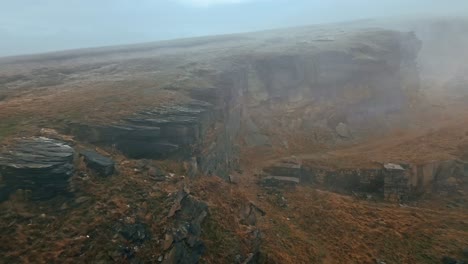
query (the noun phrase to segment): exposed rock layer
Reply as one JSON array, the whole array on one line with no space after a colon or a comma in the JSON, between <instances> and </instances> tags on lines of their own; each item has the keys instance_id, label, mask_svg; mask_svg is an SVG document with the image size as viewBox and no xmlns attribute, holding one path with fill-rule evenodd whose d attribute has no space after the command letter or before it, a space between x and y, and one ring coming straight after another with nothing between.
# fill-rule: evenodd
<instances>
[{"instance_id":1,"label":"exposed rock layer","mask_svg":"<svg viewBox=\"0 0 468 264\"><path fill-rule=\"evenodd\" d=\"M0 154L0 173L2 177L1 199L5 199L13 192L18 189L27 190L31 191L30 198L34 200L41 200L50 198L61 193L67 193L69 184L68 180L73 175L74 171L73 159L74 157L74 150L63 142L56 140L41 137L39 138L27 138L18 140L11 148L5 151Z\"/></svg>"},{"instance_id":2,"label":"exposed rock layer","mask_svg":"<svg viewBox=\"0 0 468 264\"><path fill-rule=\"evenodd\" d=\"M325 43L315 40L315 33L304 30L301 34L266 46L249 43L248 50L233 46L230 52L221 53L212 47L186 49L193 51L194 59L201 60L183 66L185 82L172 84L166 88L192 98L175 104L147 109L109 125L98 125L90 123L74 123L69 126L69 131L81 140L114 147L130 158L176 159L188 161L202 173L226 176L238 163L238 143L247 143L248 147L277 145L281 141L288 148L288 141L305 140L332 144L355 137L364 136L366 131L383 131L390 116L405 108L409 102L408 89L418 89L417 74L415 60L420 44L413 34L382 30L370 30L343 32L330 30L332 38ZM213 56L199 57L207 52L213 48ZM268 42L268 33L258 39ZM192 83L204 82L204 86L194 86Z\"/></svg>"}]
</instances>

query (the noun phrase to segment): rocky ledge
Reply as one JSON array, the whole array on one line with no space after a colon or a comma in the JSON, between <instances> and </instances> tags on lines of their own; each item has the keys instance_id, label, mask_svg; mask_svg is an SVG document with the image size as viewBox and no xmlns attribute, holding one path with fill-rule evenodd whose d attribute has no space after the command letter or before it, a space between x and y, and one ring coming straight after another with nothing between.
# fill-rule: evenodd
<instances>
[{"instance_id":1,"label":"rocky ledge","mask_svg":"<svg viewBox=\"0 0 468 264\"><path fill-rule=\"evenodd\" d=\"M42 200L54 197L55 195L68 192L69 184L69 178L74 174L74 166L73 161L75 152L70 146L65 143L60 141L42 137L35 138L25 138L17 140L12 147L0 153L0 171L1 179L0 200L5 200L14 192L19 189L30 191L28 197L33 200Z\"/></svg>"}]
</instances>

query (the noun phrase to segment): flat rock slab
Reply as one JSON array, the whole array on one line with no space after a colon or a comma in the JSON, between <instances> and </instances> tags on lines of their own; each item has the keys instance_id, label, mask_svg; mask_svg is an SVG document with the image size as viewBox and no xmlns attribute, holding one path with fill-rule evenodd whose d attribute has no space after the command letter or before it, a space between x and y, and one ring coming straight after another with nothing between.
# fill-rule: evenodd
<instances>
[{"instance_id":1,"label":"flat rock slab","mask_svg":"<svg viewBox=\"0 0 468 264\"><path fill-rule=\"evenodd\" d=\"M96 172L101 176L108 176L113 174L115 170L115 162L110 158L104 156L100 154L95 151L89 150L82 150L79 155L83 157L85 162L89 168Z\"/></svg>"},{"instance_id":2,"label":"flat rock slab","mask_svg":"<svg viewBox=\"0 0 468 264\"><path fill-rule=\"evenodd\" d=\"M10 194L18 189L30 190L31 194L30 198L34 200L42 200L51 198L60 193L68 192L69 178L74 174L74 166L73 161L75 152L72 147L61 141L42 137L35 138L25 138L19 139L0 154L0 173L2 177L2 186L0 190L0 200L6 200Z\"/></svg>"},{"instance_id":3,"label":"flat rock slab","mask_svg":"<svg viewBox=\"0 0 468 264\"><path fill-rule=\"evenodd\" d=\"M301 164L284 162L279 162L281 163L278 163L263 169L264 172L272 176L281 176L292 177L301 178L303 172Z\"/></svg>"},{"instance_id":4,"label":"flat rock slab","mask_svg":"<svg viewBox=\"0 0 468 264\"><path fill-rule=\"evenodd\" d=\"M265 180L275 180L283 182L298 183L296 184L300 183L300 179L299 178L284 176L269 176L262 178Z\"/></svg>"}]
</instances>

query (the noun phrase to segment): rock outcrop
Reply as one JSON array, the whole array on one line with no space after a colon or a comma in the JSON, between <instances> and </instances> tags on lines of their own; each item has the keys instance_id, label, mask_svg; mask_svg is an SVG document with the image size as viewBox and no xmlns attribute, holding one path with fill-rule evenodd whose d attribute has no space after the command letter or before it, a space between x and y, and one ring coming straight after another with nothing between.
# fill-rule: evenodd
<instances>
[{"instance_id":1,"label":"rock outcrop","mask_svg":"<svg viewBox=\"0 0 468 264\"><path fill-rule=\"evenodd\" d=\"M94 151L88 150L84 150L80 151L80 156L82 156L84 160L88 167L97 173L101 176L108 176L113 174L115 170L115 163L111 158L107 157L104 156Z\"/></svg>"},{"instance_id":2,"label":"rock outcrop","mask_svg":"<svg viewBox=\"0 0 468 264\"><path fill-rule=\"evenodd\" d=\"M205 245L201 239L201 225L208 214L208 208L207 204L188 194L185 190L181 190L176 195L175 204L171 209L168 217L173 218L174 227L165 234L165 240L163 244L163 250L167 250L163 263L168 264L174 263L189 264L197 263L202 255L205 251Z\"/></svg>"},{"instance_id":3,"label":"rock outcrop","mask_svg":"<svg viewBox=\"0 0 468 264\"><path fill-rule=\"evenodd\" d=\"M302 166L300 161L294 160L284 160L263 169L263 172L267 174L262 178L261 183L264 186L269 186L292 185L299 184L304 173Z\"/></svg>"},{"instance_id":4,"label":"rock outcrop","mask_svg":"<svg viewBox=\"0 0 468 264\"><path fill-rule=\"evenodd\" d=\"M436 193L439 194L448 194L455 193L462 190L468 183L465 171L466 163L458 160L447 160L445 161L436 161L424 164L404 164L404 165L388 163L376 168L344 168L338 169L316 168L306 165L303 171L303 176L304 182L318 185L337 192L369 194L379 197L388 201L399 202L417 198L424 194Z\"/></svg>"},{"instance_id":5,"label":"rock outcrop","mask_svg":"<svg viewBox=\"0 0 468 264\"><path fill-rule=\"evenodd\" d=\"M235 131L228 131L226 125L218 126L224 123L223 112L210 103L196 100L182 104L169 106L163 106L137 113L111 125L98 125L78 123L69 124L69 133L73 134L80 140L95 144L114 147L130 158L139 159L173 159L181 161L188 161L195 159L195 167L200 169L203 174L216 174L220 176L227 176L230 169L235 166L233 145L232 138L226 138Z\"/></svg>"},{"instance_id":6,"label":"rock outcrop","mask_svg":"<svg viewBox=\"0 0 468 264\"><path fill-rule=\"evenodd\" d=\"M1 182L2 186L0 191L2 200L6 199L9 195L19 189L30 191L29 199L36 200L42 200L51 198L59 194L67 193L69 188L69 180L74 172L74 166L73 161L75 152L70 146L63 142L42 137L37 138L25 138L17 140L14 144L6 150L0 153L0 173L2 178Z\"/></svg>"},{"instance_id":7,"label":"rock outcrop","mask_svg":"<svg viewBox=\"0 0 468 264\"><path fill-rule=\"evenodd\" d=\"M185 51L190 52L190 61L180 54L168 56L163 52L155 55L159 65L165 65L158 74L181 75L179 79L161 89L181 96L181 100L174 100L172 104L152 106L107 125L88 122L70 123L68 132L83 141L116 148L129 158L172 159L191 162L202 174L213 174L227 177L238 162L238 145L244 143L249 147L273 147L280 143L287 147L304 140L329 143L358 139L369 131L385 131L386 118L408 106L407 89L418 89L418 78L415 60L421 44L413 34L386 30L372 29L350 30L346 32L336 28L327 29L327 41L321 41L323 32L312 28L304 28L293 31L273 42L272 37L278 38L282 34L265 32L240 38L234 37L222 43L223 52L209 44L183 46ZM176 68L174 59L180 59ZM155 88L155 93L161 92Z\"/></svg>"}]
</instances>

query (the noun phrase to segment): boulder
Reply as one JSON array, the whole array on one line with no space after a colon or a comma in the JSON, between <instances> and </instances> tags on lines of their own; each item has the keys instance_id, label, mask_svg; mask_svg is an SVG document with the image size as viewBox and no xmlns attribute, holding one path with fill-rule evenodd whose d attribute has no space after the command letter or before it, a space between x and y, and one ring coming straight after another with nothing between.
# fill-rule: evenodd
<instances>
[{"instance_id":1,"label":"boulder","mask_svg":"<svg viewBox=\"0 0 468 264\"><path fill-rule=\"evenodd\" d=\"M113 174L115 170L115 162L110 158L104 156L94 151L90 150L82 150L84 151L80 151L80 156L82 156L85 162L89 168L96 172L101 176L108 176Z\"/></svg>"},{"instance_id":2,"label":"boulder","mask_svg":"<svg viewBox=\"0 0 468 264\"><path fill-rule=\"evenodd\" d=\"M69 178L74 174L74 166L73 162L74 156L74 152L73 148L61 141L51 139L43 137L35 138L24 138L16 140L13 145L7 147L6 150L0 153L0 171L3 186L0 192L0 199L7 199L9 195L19 189L31 191L29 198L35 200L43 200L52 198L58 194L68 193L69 185Z\"/></svg>"},{"instance_id":3,"label":"boulder","mask_svg":"<svg viewBox=\"0 0 468 264\"><path fill-rule=\"evenodd\" d=\"M351 136L350 132L347 125L341 122L335 128L337 134L341 137L344 138L350 138Z\"/></svg>"}]
</instances>

